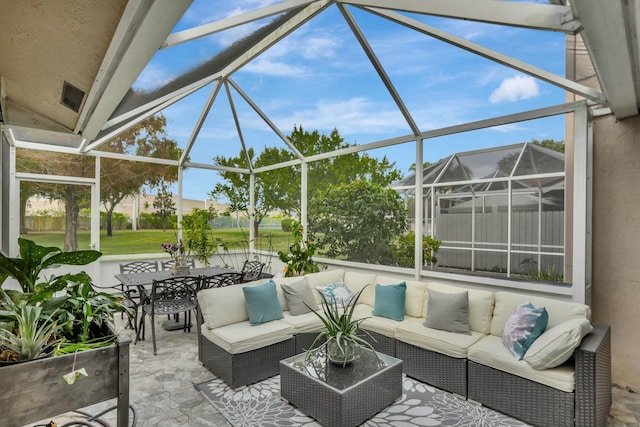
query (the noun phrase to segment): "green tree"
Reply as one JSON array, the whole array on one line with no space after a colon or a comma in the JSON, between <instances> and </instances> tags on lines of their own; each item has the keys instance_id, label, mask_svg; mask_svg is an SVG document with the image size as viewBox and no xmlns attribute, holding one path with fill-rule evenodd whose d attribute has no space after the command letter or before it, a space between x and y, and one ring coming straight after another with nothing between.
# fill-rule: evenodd
<instances>
[{"instance_id":1,"label":"green tree","mask_svg":"<svg viewBox=\"0 0 640 427\"><path fill-rule=\"evenodd\" d=\"M427 169L427 168L433 164L434 163L428 162L430 161L425 161L423 164L423 170ZM416 164L415 162L410 165L409 170L411 172L415 172L416 170Z\"/></svg>"},{"instance_id":2,"label":"green tree","mask_svg":"<svg viewBox=\"0 0 640 427\"><path fill-rule=\"evenodd\" d=\"M362 153L351 153L332 158L308 163L308 185L307 194L309 200L332 186L362 179L385 186L402 178L401 172L385 157L378 159ZM255 214L253 226L256 236L261 220L271 211L280 211L290 216L300 213L301 185L301 169L300 164L256 174ZM295 126L288 139L305 157L350 147L335 129L328 135L322 134L317 130L310 132ZM218 172L225 182L216 185L210 195L215 198L222 197L230 203L230 211L244 211L248 216L249 196L249 175L223 170ZM214 165L248 169L250 164L257 168L295 159L293 152L283 148L265 148L257 157L253 149L247 150L247 155L241 151L238 156L230 158L219 156L214 159Z\"/></svg>"},{"instance_id":3,"label":"green tree","mask_svg":"<svg viewBox=\"0 0 640 427\"><path fill-rule=\"evenodd\" d=\"M551 139L544 139L540 141L533 139L531 142L536 145L537 145L559 152L564 153L565 151L565 142L563 141L558 141Z\"/></svg>"},{"instance_id":4,"label":"green tree","mask_svg":"<svg viewBox=\"0 0 640 427\"><path fill-rule=\"evenodd\" d=\"M124 198L139 193L143 186L157 187L161 182L168 183L177 181L177 167L145 162L132 162L127 160L103 158L101 162L101 200L107 212L107 236L112 237L111 217L115 208ZM164 115L160 114L148 118L132 128L110 140L102 146L104 151L142 156L154 158L179 159L181 151L176 141L168 138L165 130L166 122Z\"/></svg>"},{"instance_id":5,"label":"green tree","mask_svg":"<svg viewBox=\"0 0 640 427\"><path fill-rule=\"evenodd\" d=\"M218 172L225 182L216 184L210 193L211 197L215 199L221 196L228 201L230 212L243 212L250 218L249 205L250 183L250 175L236 172L222 170ZM256 237L257 236L259 225L269 211L277 208L270 203L275 199L269 196L269 188L260 180L261 174L256 180L255 205L253 226ZM246 154L242 152L236 157L226 158L222 156L216 156L213 163L220 166L248 169L249 163L254 164L254 151L251 147Z\"/></svg>"},{"instance_id":6,"label":"green tree","mask_svg":"<svg viewBox=\"0 0 640 427\"><path fill-rule=\"evenodd\" d=\"M310 203L309 211L310 219L310 229L319 237L317 246L332 257L373 264L395 264L396 258L393 242L408 229L407 209L400 195L396 191L365 180L358 180L352 182L334 186L319 194Z\"/></svg>"},{"instance_id":7,"label":"green tree","mask_svg":"<svg viewBox=\"0 0 640 427\"><path fill-rule=\"evenodd\" d=\"M95 173L95 159L89 156L50 152L45 155L39 150L22 149L17 152L16 161L17 170L47 175L62 175L72 177L93 177ZM79 213L81 209L90 207L90 187L86 185L78 185L47 183L33 183L28 186L28 190L33 194L38 194L50 200L65 201L65 236L64 251L78 251L77 234Z\"/></svg>"},{"instance_id":8,"label":"green tree","mask_svg":"<svg viewBox=\"0 0 640 427\"><path fill-rule=\"evenodd\" d=\"M170 182L177 180L177 168L158 164L143 162L132 162L127 160L102 158L101 163L101 200L107 212L107 235L112 236L111 219L115 206L126 197L137 193L145 185L155 186L161 179ZM158 115L149 118L102 145L103 151L152 157L178 159L181 154L176 141L168 139L164 130L167 121L163 115ZM95 159L91 156L49 152L43 156L41 151L20 149L17 156L17 167L22 171L50 175L57 175L75 177L93 177L95 173ZM86 185L48 184L39 183L29 189L51 200L60 200L65 202L65 251L78 251L77 235L79 211L90 206L90 187Z\"/></svg>"},{"instance_id":9,"label":"green tree","mask_svg":"<svg viewBox=\"0 0 640 427\"><path fill-rule=\"evenodd\" d=\"M167 219L176 212L175 202L174 202L172 193L168 191L166 182L162 181L159 185L159 189L153 202L153 206L157 215L161 218L162 222L162 226L163 232L166 231L166 227Z\"/></svg>"}]
</instances>

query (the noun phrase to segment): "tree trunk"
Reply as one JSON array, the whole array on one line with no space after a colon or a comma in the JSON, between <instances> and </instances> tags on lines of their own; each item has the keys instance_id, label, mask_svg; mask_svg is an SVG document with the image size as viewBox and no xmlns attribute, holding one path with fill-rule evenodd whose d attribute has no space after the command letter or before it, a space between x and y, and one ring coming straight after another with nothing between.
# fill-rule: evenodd
<instances>
[{"instance_id":1,"label":"tree trunk","mask_svg":"<svg viewBox=\"0 0 640 427\"><path fill-rule=\"evenodd\" d=\"M254 233L254 239L256 239L257 241L259 230L260 221L256 220L253 221Z\"/></svg>"},{"instance_id":2,"label":"tree trunk","mask_svg":"<svg viewBox=\"0 0 640 427\"><path fill-rule=\"evenodd\" d=\"M116 204L112 204L110 208L107 210L106 219L106 227L107 237L111 237L113 236L112 229L112 215Z\"/></svg>"},{"instance_id":3,"label":"tree trunk","mask_svg":"<svg viewBox=\"0 0 640 427\"><path fill-rule=\"evenodd\" d=\"M79 211L80 209L75 191L72 185L67 185L65 191L65 212L66 216L65 221L65 238L64 251L77 251L78 249L77 235Z\"/></svg>"},{"instance_id":4,"label":"tree trunk","mask_svg":"<svg viewBox=\"0 0 640 427\"><path fill-rule=\"evenodd\" d=\"M26 216L26 206L28 201L28 197L25 197L21 195L20 200L20 227L19 225L20 230L19 231L20 235L26 235L27 231L25 222Z\"/></svg>"}]
</instances>

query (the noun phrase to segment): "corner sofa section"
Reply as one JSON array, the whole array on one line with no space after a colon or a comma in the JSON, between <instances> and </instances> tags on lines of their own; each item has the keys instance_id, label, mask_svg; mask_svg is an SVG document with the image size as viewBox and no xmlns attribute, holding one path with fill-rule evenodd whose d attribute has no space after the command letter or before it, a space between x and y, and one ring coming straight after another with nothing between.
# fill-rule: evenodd
<instances>
[{"instance_id":1,"label":"corner sofa section","mask_svg":"<svg viewBox=\"0 0 640 427\"><path fill-rule=\"evenodd\" d=\"M376 350L402 359L406 375L535 425L556 426L606 425L606 416L611 404L611 356L609 326L595 324L593 331L584 338L569 360L560 366L541 370L533 369L525 360L516 360L501 343L502 331L507 320L517 305L527 302L546 307L549 315L547 331L568 320L581 318L590 319L590 310L586 305L549 298L513 293L466 289L435 282L412 281L381 275L351 272L336 269L304 276L319 303L322 297L315 287L342 281L354 293L364 288L353 315L365 319L361 324L376 340L372 343ZM283 318L255 326L250 325L242 288L262 284L265 280L240 285L205 290L198 293L198 337L200 362L234 389L278 374L280 360L301 352L311 344L314 335L308 333L320 327L321 323L314 313L292 316L288 311L287 301L279 285L293 283L303 278L275 278L278 299L283 310ZM453 294L468 291L468 323L470 335L425 327L430 292L434 291ZM375 305L375 286L395 284L406 281L406 295L403 321L371 315Z\"/></svg>"}]
</instances>

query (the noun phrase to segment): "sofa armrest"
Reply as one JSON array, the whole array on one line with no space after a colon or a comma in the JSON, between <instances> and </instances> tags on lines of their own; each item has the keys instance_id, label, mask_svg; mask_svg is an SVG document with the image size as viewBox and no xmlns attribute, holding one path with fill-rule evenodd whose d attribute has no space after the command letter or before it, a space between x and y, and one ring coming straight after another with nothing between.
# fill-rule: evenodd
<instances>
[{"instance_id":1,"label":"sofa armrest","mask_svg":"<svg viewBox=\"0 0 640 427\"><path fill-rule=\"evenodd\" d=\"M605 426L608 412L612 404L611 386L611 349L610 326L602 324L593 324L594 329L590 334L584 337L580 345L575 352L575 395L576 425Z\"/></svg>"}]
</instances>

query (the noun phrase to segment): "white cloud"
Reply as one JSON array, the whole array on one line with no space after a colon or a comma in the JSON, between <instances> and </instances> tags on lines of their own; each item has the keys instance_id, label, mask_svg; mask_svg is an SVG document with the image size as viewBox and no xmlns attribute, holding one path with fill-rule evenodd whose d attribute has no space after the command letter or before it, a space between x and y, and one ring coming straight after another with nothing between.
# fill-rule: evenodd
<instances>
[{"instance_id":1,"label":"white cloud","mask_svg":"<svg viewBox=\"0 0 640 427\"><path fill-rule=\"evenodd\" d=\"M535 79L529 76L521 75L516 75L516 76L504 79L497 89L492 92L489 98L490 103L494 104L504 102L506 101L513 102L520 100L528 99L539 96L540 94L538 85Z\"/></svg>"},{"instance_id":2,"label":"white cloud","mask_svg":"<svg viewBox=\"0 0 640 427\"><path fill-rule=\"evenodd\" d=\"M365 128L371 134L388 132L392 130L402 130L408 133L408 127L400 112L391 105L376 103L364 97L355 97L350 99L338 100L321 100L309 108L293 111L286 117L281 117L275 120L280 129L292 129L294 125L301 125L306 129L317 129L321 131L330 131L336 127L343 136L361 132Z\"/></svg>"},{"instance_id":3,"label":"white cloud","mask_svg":"<svg viewBox=\"0 0 640 427\"><path fill-rule=\"evenodd\" d=\"M152 90L162 86L176 77L166 70L163 69L150 63L145 68L134 83L133 88L139 90Z\"/></svg>"},{"instance_id":4,"label":"white cloud","mask_svg":"<svg viewBox=\"0 0 640 427\"><path fill-rule=\"evenodd\" d=\"M274 61L267 59L256 59L247 64L243 67L243 71L249 72L263 76L292 77L297 77L305 74L309 71L305 67L290 65L280 61Z\"/></svg>"}]
</instances>

